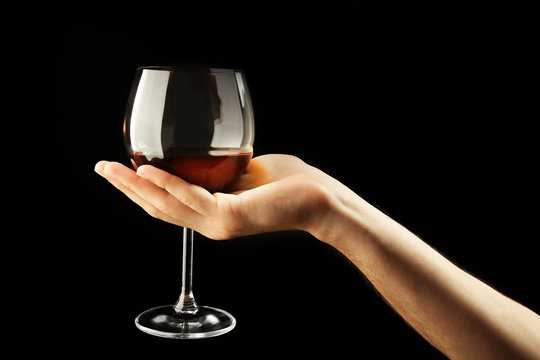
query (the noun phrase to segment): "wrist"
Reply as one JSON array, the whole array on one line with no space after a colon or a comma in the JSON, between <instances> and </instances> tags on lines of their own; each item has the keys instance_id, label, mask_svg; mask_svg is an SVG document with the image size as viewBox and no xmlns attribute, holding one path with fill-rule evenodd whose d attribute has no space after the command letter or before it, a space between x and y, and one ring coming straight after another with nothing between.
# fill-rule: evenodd
<instances>
[{"instance_id":1,"label":"wrist","mask_svg":"<svg viewBox=\"0 0 540 360\"><path fill-rule=\"evenodd\" d=\"M358 195L344 185L332 178L328 177L329 179L321 188L321 196L324 200L324 205L312 221L309 227L305 230L318 239L335 247L341 251L348 247L347 242L353 240L351 234L358 234L367 233L369 227L367 222L370 216L372 216L371 205L364 200Z\"/></svg>"}]
</instances>

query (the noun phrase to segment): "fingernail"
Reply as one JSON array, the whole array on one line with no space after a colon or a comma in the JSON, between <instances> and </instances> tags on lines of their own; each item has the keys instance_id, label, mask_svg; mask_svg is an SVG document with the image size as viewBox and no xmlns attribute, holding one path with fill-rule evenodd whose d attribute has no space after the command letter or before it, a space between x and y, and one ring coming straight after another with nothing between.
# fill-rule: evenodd
<instances>
[{"instance_id":1,"label":"fingernail","mask_svg":"<svg viewBox=\"0 0 540 360\"><path fill-rule=\"evenodd\" d=\"M105 161L99 161L95 166L94 171L99 175L103 177L104 177L104 168L107 162Z\"/></svg>"}]
</instances>

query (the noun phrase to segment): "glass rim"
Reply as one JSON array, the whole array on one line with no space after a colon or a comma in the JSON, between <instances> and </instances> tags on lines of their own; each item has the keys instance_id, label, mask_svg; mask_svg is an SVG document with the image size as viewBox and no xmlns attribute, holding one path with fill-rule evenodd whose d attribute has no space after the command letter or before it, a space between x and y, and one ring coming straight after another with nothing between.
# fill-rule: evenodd
<instances>
[{"instance_id":1,"label":"glass rim","mask_svg":"<svg viewBox=\"0 0 540 360\"><path fill-rule=\"evenodd\" d=\"M150 70L162 71L177 72L188 72L195 73L199 72L208 73L244 73L244 70L239 69L235 68L219 68L200 66L176 65L154 65L150 66L141 66L137 68L137 71Z\"/></svg>"}]
</instances>

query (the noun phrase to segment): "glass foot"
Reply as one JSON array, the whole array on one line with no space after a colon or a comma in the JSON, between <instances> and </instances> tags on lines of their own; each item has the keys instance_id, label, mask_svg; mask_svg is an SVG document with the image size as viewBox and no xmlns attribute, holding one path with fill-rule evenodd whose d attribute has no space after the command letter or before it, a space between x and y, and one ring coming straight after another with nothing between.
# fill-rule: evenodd
<instances>
[{"instance_id":1,"label":"glass foot","mask_svg":"<svg viewBox=\"0 0 540 360\"><path fill-rule=\"evenodd\" d=\"M236 321L234 317L226 311L211 307L205 306L199 306L197 313L193 315L184 315L176 313L173 305L169 305L152 308L140 314L135 320L135 325L142 331L155 336L168 338L185 339L204 338L216 336L229 332L235 327Z\"/></svg>"}]
</instances>

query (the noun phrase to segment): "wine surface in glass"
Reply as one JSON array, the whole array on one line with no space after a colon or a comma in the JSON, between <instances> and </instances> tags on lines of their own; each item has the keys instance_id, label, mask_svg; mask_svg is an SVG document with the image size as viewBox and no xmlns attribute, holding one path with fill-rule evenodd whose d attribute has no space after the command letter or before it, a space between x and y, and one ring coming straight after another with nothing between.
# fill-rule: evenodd
<instances>
[{"instance_id":1,"label":"wine surface in glass","mask_svg":"<svg viewBox=\"0 0 540 360\"><path fill-rule=\"evenodd\" d=\"M181 150L168 152L163 158L155 157L148 159L148 157L138 152L133 152L131 159L133 165L135 169L146 164L152 165L179 177L186 181L200 186L212 193L223 190L240 176L248 164L252 156L252 152L243 152L240 150L215 150L206 149L202 150Z\"/></svg>"}]
</instances>

